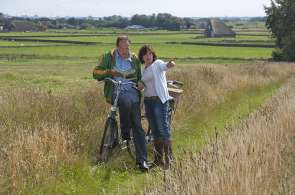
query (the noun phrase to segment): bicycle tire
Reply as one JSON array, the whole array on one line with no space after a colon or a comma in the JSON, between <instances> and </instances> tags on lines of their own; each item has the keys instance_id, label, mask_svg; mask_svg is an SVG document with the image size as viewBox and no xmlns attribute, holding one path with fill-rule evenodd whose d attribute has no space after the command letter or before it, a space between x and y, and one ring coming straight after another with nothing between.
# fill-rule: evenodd
<instances>
[{"instance_id":1,"label":"bicycle tire","mask_svg":"<svg viewBox=\"0 0 295 195\"><path fill-rule=\"evenodd\" d=\"M127 140L127 150L132 159L136 160L136 153L134 139L133 132L131 129L130 136L130 140ZM149 128L148 130L145 134L145 140L147 145L148 147L148 145L153 143L153 139L150 127Z\"/></svg>"},{"instance_id":2,"label":"bicycle tire","mask_svg":"<svg viewBox=\"0 0 295 195\"><path fill-rule=\"evenodd\" d=\"M117 123L114 119L109 117L106 122L105 124L104 133L101 141L100 150L100 154L99 158L100 162L107 162L110 156L111 156L111 152L116 140L116 132L118 132L118 128Z\"/></svg>"},{"instance_id":3,"label":"bicycle tire","mask_svg":"<svg viewBox=\"0 0 295 195\"><path fill-rule=\"evenodd\" d=\"M169 101L168 111L167 115L168 114L167 118L169 127L171 130L171 126L173 119L174 109L175 103L174 99L173 99Z\"/></svg>"}]
</instances>

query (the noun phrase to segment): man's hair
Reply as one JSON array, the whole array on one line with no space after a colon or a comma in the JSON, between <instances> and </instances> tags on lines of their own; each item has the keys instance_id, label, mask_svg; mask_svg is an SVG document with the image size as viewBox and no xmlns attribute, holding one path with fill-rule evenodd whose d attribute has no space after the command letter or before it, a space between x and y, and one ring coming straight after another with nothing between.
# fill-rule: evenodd
<instances>
[{"instance_id":1,"label":"man's hair","mask_svg":"<svg viewBox=\"0 0 295 195\"><path fill-rule=\"evenodd\" d=\"M152 53L153 57L153 63L157 58L157 56L151 45L143 45L140 49L138 55L138 57L141 63L144 64L143 56L147 54L148 50L149 51Z\"/></svg>"},{"instance_id":2,"label":"man's hair","mask_svg":"<svg viewBox=\"0 0 295 195\"><path fill-rule=\"evenodd\" d=\"M128 41L130 44L131 42L128 37L127 35L120 35L122 36L118 36L116 41L116 45L118 48L120 41Z\"/></svg>"}]
</instances>

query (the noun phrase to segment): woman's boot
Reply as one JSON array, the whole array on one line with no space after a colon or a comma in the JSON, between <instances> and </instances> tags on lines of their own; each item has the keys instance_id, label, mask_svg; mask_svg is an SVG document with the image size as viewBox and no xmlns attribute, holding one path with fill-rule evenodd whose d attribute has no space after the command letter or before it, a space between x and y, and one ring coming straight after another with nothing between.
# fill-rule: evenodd
<instances>
[{"instance_id":1,"label":"woman's boot","mask_svg":"<svg viewBox=\"0 0 295 195\"><path fill-rule=\"evenodd\" d=\"M171 162L173 159L172 147L171 140L169 139L165 139L164 142L164 148L165 160L165 164L164 168L166 169L170 168L171 164Z\"/></svg>"},{"instance_id":2,"label":"woman's boot","mask_svg":"<svg viewBox=\"0 0 295 195\"><path fill-rule=\"evenodd\" d=\"M153 166L159 166L163 167L164 165L163 157L164 145L163 145L164 143L162 139L155 139L154 142L154 159Z\"/></svg>"}]
</instances>

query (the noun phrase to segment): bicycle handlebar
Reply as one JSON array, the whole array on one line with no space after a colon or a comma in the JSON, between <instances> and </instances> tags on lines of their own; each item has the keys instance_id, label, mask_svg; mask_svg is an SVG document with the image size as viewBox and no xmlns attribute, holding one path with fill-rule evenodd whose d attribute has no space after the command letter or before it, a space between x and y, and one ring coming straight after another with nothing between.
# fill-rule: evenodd
<instances>
[{"instance_id":1,"label":"bicycle handlebar","mask_svg":"<svg viewBox=\"0 0 295 195\"><path fill-rule=\"evenodd\" d=\"M121 84L122 85L131 84L135 85L137 84L131 81L126 82L118 81L115 80L109 77L108 77L103 80L105 81L109 81L116 85Z\"/></svg>"},{"instance_id":2,"label":"bicycle handlebar","mask_svg":"<svg viewBox=\"0 0 295 195\"><path fill-rule=\"evenodd\" d=\"M182 86L184 83L180 81L174 80L167 80L167 84L174 84ZM107 77L103 80L105 81L109 81L115 84L118 84L120 81L119 82L109 77ZM122 84L130 84L135 82L130 82L132 81L125 83Z\"/></svg>"},{"instance_id":3,"label":"bicycle handlebar","mask_svg":"<svg viewBox=\"0 0 295 195\"><path fill-rule=\"evenodd\" d=\"M104 81L109 81L115 84L118 84L119 82L109 77L105 78L104 77Z\"/></svg>"},{"instance_id":4,"label":"bicycle handlebar","mask_svg":"<svg viewBox=\"0 0 295 195\"><path fill-rule=\"evenodd\" d=\"M127 82L123 81L124 82L120 81L117 81L109 77L108 77L103 80L105 81L109 81L116 85L116 86L123 85L130 85L131 84L133 89L139 90L137 87L136 83L135 83L131 81L125 81Z\"/></svg>"},{"instance_id":5,"label":"bicycle handlebar","mask_svg":"<svg viewBox=\"0 0 295 195\"><path fill-rule=\"evenodd\" d=\"M120 85L119 84L121 85L132 84L134 88L138 89L137 88L136 85L137 84L131 81L126 82L118 81L115 80L109 77L108 77L103 80L105 81L109 81L116 85ZM182 86L183 86L184 83L180 81L174 80L167 80L167 84L173 87L178 88Z\"/></svg>"},{"instance_id":6,"label":"bicycle handlebar","mask_svg":"<svg viewBox=\"0 0 295 195\"><path fill-rule=\"evenodd\" d=\"M183 82L175 80L169 80L168 79L167 84L173 87L178 88L182 86L183 86Z\"/></svg>"},{"instance_id":7,"label":"bicycle handlebar","mask_svg":"<svg viewBox=\"0 0 295 195\"><path fill-rule=\"evenodd\" d=\"M172 84L183 85L183 82L175 80L168 80L167 82L168 84Z\"/></svg>"}]
</instances>

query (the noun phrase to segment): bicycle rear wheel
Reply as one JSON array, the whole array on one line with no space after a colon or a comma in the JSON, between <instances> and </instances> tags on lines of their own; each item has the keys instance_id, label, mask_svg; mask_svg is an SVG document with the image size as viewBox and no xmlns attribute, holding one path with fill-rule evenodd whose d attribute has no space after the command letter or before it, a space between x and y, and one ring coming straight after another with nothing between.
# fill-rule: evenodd
<instances>
[{"instance_id":1,"label":"bicycle rear wheel","mask_svg":"<svg viewBox=\"0 0 295 195\"><path fill-rule=\"evenodd\" d=\"M130 138L132 139L128 140L127 141L127 150L129 154L132 158L132 159L136 160L136 152L134 138L132 129L130 133ZM146 133L145 131L145 139L147 146L153 142L153 138L152 135L151 130L149 127Z\"/></svg>"},{"instance_id":2,"label":"bicycle rear wheel","mask_svg":"<svg viewBox=\"0 0 295 195\"><path fill-rule=\"evenodd\" d=\"M100 150L100 154L99 158L100 162L107 162L109 158L111 155L112 148L115 146L117 137L118 128L117 123L114 119L109 117L106 122L103 136L101 141Z\"/></svg>"},{"instance_id":3,"label":"bicycle rear wheel","mask_svg":"<svg viewBox=\"0 0 295 195\"><path fill-rule=\"evenodd\" d=\"M175 105L175 101L176 100L173 99L169 100L168 113L168 124L170 129L171 129L171 125L173 118L174 111Z\"/></svg>"}]
</instances>

